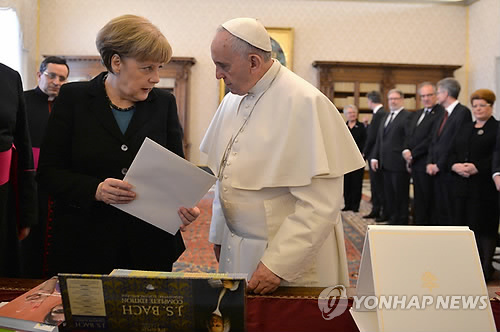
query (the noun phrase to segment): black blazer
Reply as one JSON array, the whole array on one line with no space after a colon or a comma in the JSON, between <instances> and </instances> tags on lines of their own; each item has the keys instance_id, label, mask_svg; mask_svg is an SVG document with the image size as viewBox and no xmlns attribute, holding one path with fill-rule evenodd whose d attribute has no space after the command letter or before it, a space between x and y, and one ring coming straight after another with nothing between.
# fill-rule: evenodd
<instances>
[{"instance_id":1,"label":"black blazer","mask_svg":"<svg viewBox=\"0 0 500 332\"><path fill-rule=\"evenodd\" d=\"M424 118L421 123L417 126L417 123L425 109L420 109L413 113L411 120L409 122L408 134L405 143L405 149L411 150L412 156L412 165L411 163L412 170L425 172L426 168L428 151L432 138L433 130L436 120L442 116L444 109L441 105L436 104Z\"/></svg>"},{"instance_id":2,"label":"black blazer","mask_svg":"<svg viewBox=\"0 0 500 332\"><path fill-rule=\"evenodd\" d=\"M347 122L346 123L347 126L356 143L359 150L362 151L365 145L367 135L367 131L363 123L357 121L353 128L350 128Z\"/></svg>"},{"instance_id":3,"label":"black blazer","mask_svg":"<svg viewBox=\"0 0 500 332\"><path fill-rule=\"evenodd\" d=\"M458 103L449 117L442 131L441 135L438 136L438 131L444 115L444 111L442 114L435 122L432 138L428 153L427 164L436 164L441 171L448 171L449 155L455 140L455 138L461 127L465 123L470 123L472 120L471 113L469 109L463 105Z\"/></svg>"},{"instance_id":4,"label":"black blazer","mask_svg":"<svg viewBox=\"0 0 500 332\"><path fill-rule=\"evenodd\" d=\"M27 111L30 134L31 136L32 146L39 148L41 145L47 124L49 116L48 97L38 86L37 88L30 90L24 92L24 99L25 97Z\"/></svg>"},{"instance_id":5,"label":"black blazer","mask_svg":"<svg viewBox=\"0 0 500 332\"><path fill-rule=\"evenodd\" d=\"M406 162L401 154L403 150L408 128L408 123L412 114L403 108L392 121L388 128L384 128L385 122L390 113L386 113L385 117L382 119L373 153L373 159L377 159L379 162L379 167L383 169L383 170L392 171L406 172Z\"/></svg>"},{"instance_id":6,"label":"black blazer","mask_svg":"<svg viewBox=\"0 0 500 332\"><path fill-rule=\"evenodd\" d=\"M363 150L361 150L366 159L369 160L371 159L371 155L375 146L376 141L379 129L383 119L387 113L385 109L382 106L372 118L372 120L367 128L367 137L365 145Z\"/></svg>"},{"instance_id":7,"label":"black blazer","mask_svg":"<svg viewBox=\"0 0 500 332\"><path fill-rule=\"evenodd\" d=\"M146 100L136 103L136 109L126 132L122 134L112 113L106 95L103 80L105 73L102 73L89 82L68 83L62 86L60 93L53 106L40 152L38 175L39 180L55 198L57 208L54 227L58 236L88 237L90 241L99 241L91 234L75 234L74 228L89 229L92 224L107 230L106 243L99 243L96 247L96 254L108 246L121 244L127 241L137 243L137 251L144 250L158 258L158 269L163 269L177 259L184 249L179 231L175 237L130 215L104 203L95 200L95 195L98 184L107 178L122 179L144 140L148 137L178 155L183 157L182 142L182 131L178 118L175 97L168 92L154 88Z\"/></svg>"},{"instance_id":8,"label":"black blazer","mask_svg":"<svg viewBox=\"0 0 500 332\"><path fill-rule=\"evenodd\" d=\"M456 163L460 163L469 162L474 164L478 170L478 173L467 178L462 177L452 171L455 186L454 190L455 194L460 197L471 196L478 198L497 201L497 192L493 181L491 177L492 173L492 161L495 148L498 131L498 121L492 116L481 129L474 128L475 122L465 123L460 127L450 154L449 170Z\"/></svg>"}]
</instances>

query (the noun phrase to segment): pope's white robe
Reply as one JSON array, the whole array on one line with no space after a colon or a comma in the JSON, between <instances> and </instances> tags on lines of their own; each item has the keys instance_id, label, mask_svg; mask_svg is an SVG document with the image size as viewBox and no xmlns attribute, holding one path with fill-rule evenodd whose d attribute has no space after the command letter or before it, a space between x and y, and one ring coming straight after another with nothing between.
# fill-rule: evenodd
<instances>
[{"instance_id":1,"label":"pope's white robe","mask_svg":"<svg viewBox=\"0 0 500 332\"><path fill-rule=\"evenodd\" d=\"M200 150L207 154L207 164L215 174L219 174L222 159L229 142L234 140L227 155L226 166L217 182L209 240L214 243L221 244L220 272L249 273L249 279L260 261L284 280L282 284L308 286L349 285L347 264L340 210L342 202L343 174L364 167L365 163L340 114L330 100L309 83L275 61L270 69L244 97L228 93L216 113L202 142Z\"/></svg>"}]
</instances>

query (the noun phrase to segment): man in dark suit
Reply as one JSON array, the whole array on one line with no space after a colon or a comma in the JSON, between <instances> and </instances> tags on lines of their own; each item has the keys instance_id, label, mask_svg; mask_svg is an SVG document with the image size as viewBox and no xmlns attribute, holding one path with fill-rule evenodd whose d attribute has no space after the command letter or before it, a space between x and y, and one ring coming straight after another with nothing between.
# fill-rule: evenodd
<instances>
[{"instance_id":1,"label":"man in dark suit","mask_svg":"<svg viewBox=\"0 0 500 332\"><path fill-rule=\"evenodd\" d=\"M403 150L403 156L408 165L411 170L411 175L413 180L414 196L414 220L416 225L427 225L436 223L436 216L431 215L433 200L433 191L431 177L426 172L427 158L429 146L432 138L432 130L436 122L437 118L441 117L444 111L443 107L437 103L436 89L435 85L430 82L424 82L419 85L418 91L423 108L416 111L410 120L408 132L405 143L405 150Z\"/></svg>"},{"instance_id":2,"label":"man in dark suit","mask_svg":"<svg viewBox=\"0 0 500 332\"><path fill-rule=\"evenodd\" d=\"M385 199L389 220L389 224L396 225L403 225L408 224L409 181L410 175L406 167L406 163L402 155L410 117L410 113L404 109L404 93L396 89L391 89L388 94L390 113L383 119L383 125L380 127L371 161L371 167L375 170L383 169Z\"/></svg>"},{"instance_id":3,"label":"man in dark suit","mask_svg":"<svg viewBox=\"0 0 500 332\"><path fill-rule=\"evenodd\" d=\"M59 93L61 87L66 81L69 75L69 68L65 59L59 57L51 56L45 59L40 65L39 71L37 72L38 82L38 86L34 89L25 91L24 96L26 103L26 109L28 118L28 122L33 151L35 170L37 169L38 163L38 159L41 143L44 135L52 105ZM40 278L47 277L43 272L43 265L46 249L45 247L50 218L49 213L52 209L52 203L49 203L49 196L43 188L38 187L38 224L32 227L30 234L22 243L22 252L21 256L22 264L22 269L21 276L27 278Z\"/></svg>"},{"instance_id":4,"label":"man in dark suit","mask_svg":"<svg viewBox=\"0 0 500 332\"><path fill-rule=\"evenodd\" d=\"M383 107L382 102L382 97L378 91L372 91L366 94L368 105L373 111L372 119L367 129L367 137L363 153L365 159L369 161L370 159L376 142L377 134L383 119L387 113ZM375 218L379 221L385 221L386 219L383 207L384 202L383 176L381 171L377 172L372 169L370 164L369 166L369 170L371 190L371 196L372 208L371 212L362 218Z\"/></svg>"},{"instance_id":5,"label":"man in dark suit","mask_svg":"<svg viewBox=\"0 0 500 332\"><path fill-rule=\"evenodd\" d=\"M438 215L438 225L454 225L453 208L453 199L452 180L449 162L449 155L457 134L463 123L472 121L470 109L459 103L457 99L461 88L457 80L453 78L445 78L437 83L437 99L439 104L445 108L445 112L438 118L434 127L432 139L428 153L426 171L432 178L435 204L433 213Z\"/></svg>"}]
</instances>

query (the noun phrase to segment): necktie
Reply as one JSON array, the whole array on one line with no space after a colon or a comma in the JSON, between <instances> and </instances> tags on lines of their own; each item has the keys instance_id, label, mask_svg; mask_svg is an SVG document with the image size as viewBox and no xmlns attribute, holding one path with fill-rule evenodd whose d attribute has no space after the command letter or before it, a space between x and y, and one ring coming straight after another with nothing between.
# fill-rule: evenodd
<instances>
[{"instance_id":1,"label":"necktie","mask_svg":"<svg viewBox=\"0 0 500 332\"><path fill-rule=\"evenodd\" d=\"M391 112L387 121L385 122L384 127L384 135L385 135L389 128L392 121L393 121L394 113L395 112Z\"/></svg>"},{"instance_id":2,"label":"necktie","mask_svg":"<svg viewBox=\"0 0 500 332\"><path fill-rule=\"evenodd\" d=\"M448 112L449 111L445 110L444 116L441 124L438 131L438 136L440 135L448 118L449 114L448 116Z\"/></svg>"},{"instance_id":3,"label":"necktie","mask_svg":"<svg viewBox=\"0 0 500 332\"><path fill-rule=\"evenodd\" d=\"M392 121L394 116L394 112L391 112L389 116L388 122L387 120L384 127L387 128L390 124Z\"/></svg>"},{"instance_id":4,"label":"necktie","mask_svg":"<svg viewBox=\"0 0 500 332\"><path fill-rule=\"evenodd\" d=\"M417 122L417 127L420 124L430 111L432 109L428 108L425 108Z\"/></svg>"}]
</instances>

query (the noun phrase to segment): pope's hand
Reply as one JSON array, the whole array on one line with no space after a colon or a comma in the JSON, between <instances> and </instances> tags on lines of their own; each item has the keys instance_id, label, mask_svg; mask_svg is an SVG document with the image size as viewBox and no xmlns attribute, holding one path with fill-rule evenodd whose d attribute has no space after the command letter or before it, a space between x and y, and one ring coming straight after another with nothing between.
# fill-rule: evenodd
<instances>
[{"instance_id":1,"label":"pope's hand","mask_svg":"<svg viewBox=\"0 0 500 332\"><path fill-rule=\"evenodd\" d=\"M132 185L124 181L117 179L112 178L108 178L100 183L96 191L95 197L97 201L101 201L107 204L125 204L130 202L135 199L136 195L132 190Z\"/></svg>"},{"instance_id":2,"label":"pope's hand","mask_svg":"<svg viewBox=\"0 0 500 332\"><path fill-rule=\"evenodd\" d=\"M248 284L248 291L252 292L256 294L265 294L270 293L276 290L280 284L281 278L279 277L270 270L260 261Z\"/></svg>"},{"instance_id":3,"label":"pope's hand","mask_svg":"<svg viewBox=\"0 0 500 332\"><path fill-rule=\"evenodd\" d=\"M187 208L183 207L179 208L178 213L178 214L180 218L183 223L184 224L179 227L182 232L186 231L186 227L196 220L200 214L200 212L199 208L195 206L195 207L191 208Z\"/></svg>"}]
</instances>

